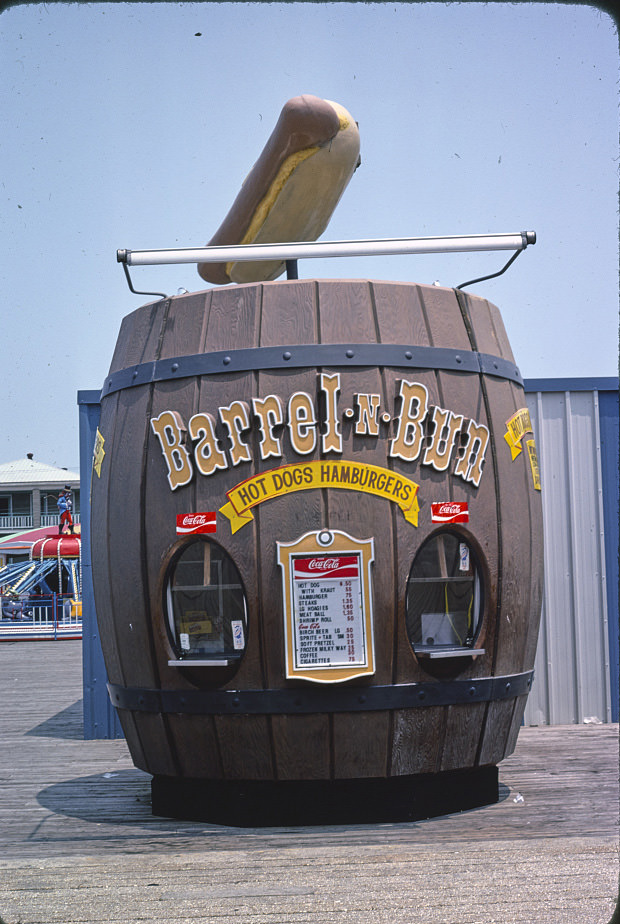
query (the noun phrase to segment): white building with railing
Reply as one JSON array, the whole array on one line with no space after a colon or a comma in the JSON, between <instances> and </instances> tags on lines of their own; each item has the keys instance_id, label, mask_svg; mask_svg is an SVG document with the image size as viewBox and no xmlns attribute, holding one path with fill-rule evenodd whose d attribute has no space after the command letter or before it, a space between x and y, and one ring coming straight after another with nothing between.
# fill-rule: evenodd
<instances>
[{"instance_id":1,"label":"white building with railing","mask_svg":"<svg viewBox=\"0 0 620 924\"><path fill-rule=\"evenodd\" d=\"M59 491L69 488L72 493L73 508L72 513L75 524L80 522L80 483L79 474L68 469L38 462L30 452L26 458L6 463L0 465L0 536L40 527L57 525L59 520L57 502Z\"/></svg>"}]
</instances>

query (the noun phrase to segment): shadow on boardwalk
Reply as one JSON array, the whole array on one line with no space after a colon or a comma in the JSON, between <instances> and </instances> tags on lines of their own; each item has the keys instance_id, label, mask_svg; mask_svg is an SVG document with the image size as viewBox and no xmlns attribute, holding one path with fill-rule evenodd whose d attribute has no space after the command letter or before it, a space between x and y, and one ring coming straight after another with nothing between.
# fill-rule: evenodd
<instances>
[{"instance_id":1,"label":"shadow on boardwalk","mask_svg":"<svg viewBox=\"0 0 620 924\"><path fill-rule=\"evenodd\" d=\"M44 721L25 733L28 735L46 738L61 738L83 741L83 700L81 699L74 703Z\"/></svg>"}]
</instances>

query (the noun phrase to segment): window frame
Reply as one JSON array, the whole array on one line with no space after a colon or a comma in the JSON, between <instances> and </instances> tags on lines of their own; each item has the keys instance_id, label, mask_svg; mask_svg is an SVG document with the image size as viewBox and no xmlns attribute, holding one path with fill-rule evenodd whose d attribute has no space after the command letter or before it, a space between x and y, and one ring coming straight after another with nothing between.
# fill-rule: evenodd
<instances>
[{"instance_id":1,"label":"window frame","mask_svg":"<svg viewBox=\"0 0 620 924\"><path fill-rule=\"evenodd\" d=\"M476 646L483 640L488 600L488 571L484 557L474 537L466 531L453 527L442 527L429 534L416 551L409 570L405 592L405 629L410 646L416 657L425 661L434 661L442 659L461 658L484 654L486 649ZM466 543L472 566L473 597L472 601L474 606L473 631L464 644L441 643L436 645L425 644L422 640L414 641L414 635L410 628L411 617L410 597L416 580L413 576L414 569L423 550L443 536L450 536L460 543ZM427 578L428 582L441 583L447 580L459 580L458 576L447 576L443 578L439 576ZM419 632L421 637L421 611Z\"/></svg>"},{"instance_id":2,"label":"window frame","mask_svg":"<svg viewBox=\"0 0 620 924\"><path fill-rule=\"evenodd\" d=\"M182 667L237 668L246 652L248 645L248 601L246 589L236 563L230 554L221 544L209 537L195 534L174 548L164 567L162 593L163 620L169 645L175 657L168 659L169 666ZM217 652L193 653L182 648L175 616L172 591L174 577L179 562L190 547L199 544L203 546L207 545L218 550L221 560L227 559L235 570L238 581L228 589L238 588L242 594L243 611L242 615L243 625L243 648L231 651L223 651L221 655ZM195 585L197 590L209 587L221 592L224 585L220 582L212 585ZM222 617L226 619L225 612Z\"/></svg>"}]
</instances>

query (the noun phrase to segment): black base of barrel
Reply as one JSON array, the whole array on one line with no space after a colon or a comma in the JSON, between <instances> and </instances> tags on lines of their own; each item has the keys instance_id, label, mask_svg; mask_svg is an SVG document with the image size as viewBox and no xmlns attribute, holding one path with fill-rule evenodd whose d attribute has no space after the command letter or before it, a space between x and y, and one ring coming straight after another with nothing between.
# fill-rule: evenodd
<instances>
[{"instance_id":1,"label":"black base of barrel","mask_svg":"<svg viewBox=\"0 0 620 924\"><path fill-rule=\"evenodd\" d=\"M188 779L163 776L153 777L151 786L153 815L239 827L266 827L410 822L469 809L497 802L499 797L498 772L496 765L477 768L383 779L355 779L331 781L249 781Z\"/></svg>"}]
</instances>

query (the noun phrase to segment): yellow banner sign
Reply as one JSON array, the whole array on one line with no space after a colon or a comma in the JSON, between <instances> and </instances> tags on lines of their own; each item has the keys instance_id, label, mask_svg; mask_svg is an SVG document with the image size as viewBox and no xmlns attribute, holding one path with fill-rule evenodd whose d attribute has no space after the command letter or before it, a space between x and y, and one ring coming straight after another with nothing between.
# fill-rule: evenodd
<instances>
[{"instance_id":1,"label":"yellow banner sign","mask_svg":"<svg viewBox=\"0 0 620 924\"><path fill-rule=\"evenodd\" d=\"M93 467L98 477L101 477L101 467L105 453L104 446L105 440L98 428L97 428L93 454Z\"/></svg>"},{"instance_id":2,"label":"yellow banner sign","mask_svg":"<svg viewBox=\"0 0 620 924\"><path fill-rule=\"evenodd\" d=\"M510 449L512 461L522 452L521 440L527 432L532 432L532 425L528 408L521 408L506 422L507 431L504 437Z\"/></svg>"},{"instance_id":3,"label":"yellow banner sign","mask_svg":"<svg viewBox=\"0 0 620 924\"><path fill-rule=\"evenodd\" d=\"M526 441L526 444L529 456L532 476L534 488L539 491L541 490L540 472L535 441L532 439Z\"/></svg>"},{"instance_id":4,"label":"yellow banner sign","mask_svg":"<svg viewBox=\"0 0 620 924\"><path fill-rule=\"evenodd\" d=\"M265 501L293 492L312 489L329 488L352 490L374 494L397 504L408 522L417 527L419 507L417 496L418 485L410 479L382 467L370 464L340 461L314 461L305 463L292 464L259 474L240 483L227 492L228 502L220 510L230 520L232 534L253 520L252 508Z\"/></svg>"}]
</instances>

